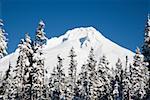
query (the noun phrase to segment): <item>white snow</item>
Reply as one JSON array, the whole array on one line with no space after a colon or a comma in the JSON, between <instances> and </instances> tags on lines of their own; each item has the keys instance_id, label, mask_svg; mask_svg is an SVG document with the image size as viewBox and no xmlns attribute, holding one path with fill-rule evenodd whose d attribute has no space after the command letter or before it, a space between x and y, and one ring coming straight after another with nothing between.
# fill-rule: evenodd
<instances>
[{"instance_id":1,"label":"white snow","mask_svg":"<svg viewBox=\"0 0 150 100\"><path fill-rule=\"evenodd\" d=\"M76 28L68 31L63 35L59 37L55 37L48 40L47 45L46 45L44 50L45 58L45 67L48 71L50 74L53 69L54 65L55 67L57 63L57 55L62 55L60 56L64 58L64 69L67 69L69 65L69 57L68 59L69 52L72 46L73 46L77 55L76 60L77 58L78 63L77 70L79 72L83 63L86 62L86 59L89 53L90 48L93 47L95 52L96 59L99 60L99 56L100 57L104 55L106 56L110 63L110 67L114 67L119 57L123 63L123 67L125 64L125 60L127 55L130 63L131 62L132 64L134 53L114 43L108 39L106 38L99 32L94 28L92 27L88 27L84 28L82 27L80 28ZM15 61L16 62L18 54L18 50L15 51L15 52L5 57L0 60L0 71L4 72L5 71L7 70L9 62L11 62L13 67L14 66L16 65ZM81 41L82 37L85 40Z\"/></svg>"}]
</instances>

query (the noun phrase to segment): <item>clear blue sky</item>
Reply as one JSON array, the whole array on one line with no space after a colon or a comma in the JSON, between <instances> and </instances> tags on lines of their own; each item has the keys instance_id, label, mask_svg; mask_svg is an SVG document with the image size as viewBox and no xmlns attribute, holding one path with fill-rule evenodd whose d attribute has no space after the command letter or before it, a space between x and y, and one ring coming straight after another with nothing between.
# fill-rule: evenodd
<instances>
[{"instance_id":1,"label":"clear blue sky","mask_svg":"<svg viewBox=\"0 0 150 100\"><path fill-rule=\"evenodd\" d=\"M0 0L0 18L4 19L5 25L5 29L8 34L9 43L8 44L8 52L10 53L14 51L17 47L18 43L19 43L21 38L24 38L24 33L28 31L30 35L33 39L34 37L36 28L40 19L43 19L46 25L45 32L47 33L47 37L50 38L54 36L59 36L64 33L69 29L82 26L92 26L96 28L98 30L103 33L103 35L107 37L118 44L129 49L133 51L135 50L136 46L141 46L143 41L144 29L145 23L147 19L148 10L150 14L150 2L147 0Z\"/></svg>"}]
</instances>

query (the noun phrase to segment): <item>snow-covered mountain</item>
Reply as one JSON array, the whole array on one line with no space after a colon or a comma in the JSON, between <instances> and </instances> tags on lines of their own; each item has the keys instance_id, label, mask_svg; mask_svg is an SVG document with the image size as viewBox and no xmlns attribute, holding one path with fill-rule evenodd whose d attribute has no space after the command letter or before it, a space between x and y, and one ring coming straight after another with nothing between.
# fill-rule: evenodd
<instances>
[{"instance_id":1,"label":"snow-covered mountain","mask_svg":"<svg viewBox=\"0 0 150 100\"><path fill-rule=\"evenodd\" d=\"M104 37L101 33L94 28L93 27L89 27L83 28L83 27L81 28L76 28L68 31L63 35L59 37L55 37L48 40L47 44L44 49L45 57L45 66L49 73L52 71L54 66L56 66L57 62L57 55L59 55L64 58L64 69L67 69L69 65L69 59L68 57L71 47L74 47L75 51L77 55L76 59L77 59L78 66L77 68L79 73L79 71L83 63L86 62L86 59L89 53L90 48L93 47L94 49L96 59L99 60L100 57L104 55L106 56L110 63L110 67L114 67L119 57L123 63L123 67L125 64L125 60L127 55L128 57L129 62L132 62L134 53L114 43L108 39ZM0 60L0 71L3 72L8 68L9 62L14 66L16 65L16 61L18 56L19 50L16 50L15 52L7 56Z\"/></svg>"}]
</instances>

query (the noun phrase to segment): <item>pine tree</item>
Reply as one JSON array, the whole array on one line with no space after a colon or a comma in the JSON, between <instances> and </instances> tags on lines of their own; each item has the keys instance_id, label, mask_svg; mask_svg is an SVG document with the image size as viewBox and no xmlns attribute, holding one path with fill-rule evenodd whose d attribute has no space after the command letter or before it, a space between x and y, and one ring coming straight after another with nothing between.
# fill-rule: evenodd
<instances>
[{"instance_id":1,"label":"pine tree","mask_svg":"<svg viewBox=\"0 0 150 100\"><path fill-rule=\"evenodd\" d=\"M134 62L132 67L131 68L131 74L132 72L131 77L131 87L130 94L132 99L137 100L144 100L144 99L146 95L146 87L148 82L148 78L146 73L148 73L148 71L146 71L146 67L144 63L143 62L143 57L140 52L139 48L137 48L136 51L136 55L134 57Z\"/></svg>"},{"instance_id":2,"label":"pine tree","mask_svg":"<svg viewBox=\"0 0 150 100\"><path fill-rule=\"evenodd\" d=\"M38 26L38 27L36 31L35 44L36 45L44 46L42 45L46 44L47 40L47 38L45 36L45 32L44 31L45 25L43 21L41 19Z\"/></svg>"},{"instance_id":3,"label":"pine tree","mask_svg":"<svg viewBox=\"0 0 150 100\"><path fill-rule=\"evenodd\" d=\"M149 82L147 83L150 83L150 20L150 15L148 15L147 23L145 27L145 32L144 39L144 43L142 47L142 53L144 56L144 61L149 63L146 65L148 66L149 74ZM146 98L150 98L150 84L149 85L149 90L147 92L148 96L147 94L148 97Z\"/></svg>"},{"instance_id":4,"label":"pine tree","mask_svg":"<svg viewBox=\"0 0 150 100\"><path fill-rule=\"evenodd\" d=\"M85 66L85 64L83 64L81 68L81 71L79 75L79 79L77 81L77 85L79 86L76 86L80 89L79 90L78 94L81 100L86 100L86 97L88 93L87 84L86 79L87 81L87 70Z\"/></svg>"},{"instance_id":5,"label":"pine tree","mask_svg":"<svg viewBox=\"0 0 150 100\"><path fill-rule=\"evenodd\" d=\"M6 52L7 46L7 41L6 36L7 34L3 28L4 24L3 25L3 20L0 19L0 59L6 55L7 55L7 50Z\"/></svg>"},{"instance_id":6,"label":"pine tree","mask_svg":"<svg viewBox=\"0 0 150 100\"><path fill-rule=\"evenodd\" d=\"M25 45L24 46L26 47L26 51L24 51L26 54L28 61L28 63L26 67L24 67L23 71L24 69L23 74L23 88L22 92L23 94L23 98L26 100L30 100L31 98L31 92L32 82L31 78L32 78L31 74L33 69L32 64L32 57L33 53L32 42L29 35L28 34L27 32L26 34L25 41Z\"/></svg>"},{"instance_id":7,"label":"pine tree","mask_svg":"<svg viewBox=\"0 0 150 100\"><path fill-rule=\"evenodd\" d=\"M50 98L50 95L49 95L51 91L49 91L50 87L49 89L49 78L47 69L45 69L44 72L44 78L45 76L44 81L43 95L43 99L47 99L46 100Z\"/></svg>"},{"instance_id":8,"label":"pine tree","mask_svg":"<svg viewBox=\"0 0 150 100\"><path fill-rule=\"evenodd\" d=\"M120 85L119 87L118 78L117 80L118 76L116 76L114 88L113 92L114 98L113 100L123 100L121 99L120 98L119 93L120 95L119 91Z\"/></svg>"},{"instance_id":9,"label":"pine tree","mask_svg":"<svg viewBox=\"0 0 150 100\"><path fill-rule=\"evenodd\" d=\"M145 32L144 39L144 43L142 47L142 53L144 56L144 61L148 62L150 67L150 18L148 14L148 16L147 23L145 27Z\"/></svg>"},{"instance_id":10,"label":"pine tree","mask_svg":"<svg viewBox=\"0 0 150 100\"><path fill-rule=\"evenodd\" d=\"M111 69L110 75L111 75L109 79L110 79L110 93L109 96L110 94L109 99L112 100L113 100L114 96L114 90L116 82L116 69L114 67L111 67L110 71Z\"/></svg>"},{"instance_id":11,"label":"pine tree","mask_svg":"<svg viewBox=\"0 0 150 100\"><path fill-rule=\"evenodd\" d=\"M30 37L29 37L27 33L25 39L26 40L22 39L21 41L19 45L18 44L19 50L19 55L17 60L17 64L14 70L13 70L15 74L14 79L13 77L14 81L13 83L14 87L14 94L13 92L14 99L22 99L24 98L25 100L29 100L30 94L31 83L30 82L30 75L32 67L30 63L31 63L30 58L30 57L33 52L32 50Z\"/></svg>"},{"instance_id":12,"label":"pine tree","mask_svg":"<svg viewBox=\"0 0 150 100\"><path fill-rule=\"evenodd\" d=\"M96 78L96 73L95 75L96 71L96 68L95 70L96 64L97 61L95 59L94 52L93 48L91 48L87 61L87 62L83 67L83 73L81 73L82 82L81 85L82 83L82 88L81 93L82 99L87 100L93 100L97 97L96 96L94 92L96 84L95 82Z\"/></svg>"},{"instance_id":13,"label":"pine tree","mask_svg":"<svg viewBox=\"0 0 150 100\"><path fill-rule=\"evenodd\" d=\"M73 95L75 95L75 91L77 87L76 82L76 76L77 72L76 74L77 68L76 69L77 64L77 60L76 62L75 58L77 55L76 56L73 46L70 51L69 58L70 56L70 62L69 67L68 71L69 69L68 74L69 72L68 79L67 86L69 89L68 93L69 95L70 100L72 97L73 99Z\"/></svg>"},{"instance_id":14,"label":"pine tree","mask_svg":"<svg viewBox=\"0 0 150 100\"><path fill-rule=\"evenodd\" d=\"M115 78L116 76L116 81L119 86L118 90L119 92L119 98L122 99L122 95L123 85L123 72L122 63L120 59L121 58L119 58L116 64L116 74Z\"/></svg>"},{"instance_id":15,"label":"pine tree","mask_svg":"<svg viewBox=\"0 0 150 100\"><path fill-rule=\"evenodd\" d=\"M112 91L111 86L111 79L109 74L110 72L110 70L108 66L109 64L108 59L107 61L106 56L102 56L100 59L100 61L98 65L97 72L96 70L97 75L96 82L97 80L97 84L96 88L97 86L95 93L96 91L97 97L97 99L100 100L107 100L111 98L110 95L111 97L111 89Z\"/></svg>"},{"instance_id":16,"label":"pine tree","mask_svg":"<svg viewBox=\"0 0 150 100\"><path fill-rule=\"evenodd\" d=\"M66 91L65 86L65 74L63 70L63 59L59 56L57 56L58 62L57 67L54 67L53 73L51 74L49 86L50 86L51 99L54 100L58 100L62 99L63 96L65 96L65 89Z\"/></svg>"},{"instance_id":17,"label":"pine tree","mask_svg":"<svg viewBox=\"0 0 150 100\"><path fill-rule=\"evenodd\" d=\"M132 79L131 81L132 77L132 64L130 62L129 67L129 73L128 71L129 79L129 86L128 95L128 99L131 100L131 95L132 83L131 85Z\"/></svg>"},{"instance_id":18,"label":"pine tree","mask_svg":"<svg viewBox=\"0 0 150 100\"><path fill-rule=\"evenodd\" d=\"M129 66L130 67L128 63L128 58L126 55L126 60L125 69L123 69L123 73L122 86L122 100L129 100L129 96L130 82L130 73L129 68L130 70Z\"/></svg>"},{"instance_id":19,"label":"pine tree","mask_svg":"<svg viewBox=\"0 0 150 100\"><path fill-rule=\"evenodd\" d=\"M26 64L29 63L25 52L26 51L25 44L24 40L21 40L20 44L18 46L20 51L19 52L19 56L17 60L17 64L14 70L13 71L15 72L14 81L14 89L15 87L14 96L15 96L14 99L18 99L16 98L21 99L22 97L22 93L21 95L23 88L23 84L22 86L23 82L23 75L24 71L23 73L25 66L26 68Z\"/></svg>"},{"instance_id":20,"label":"pine tree","mask_svg":"<svg viewBox=\"0 0 150 100\"><path fill-rule=\"evenodd\" d=\"M38 48L35 52L34 50L33 59L34 62L33 65L32 80L32 84L33 88L32 86L33 92L33 96L35 97L32 97L37 99L38 98L42 98L42 94L43 96L42 91L44 90L42 90L44 87L44 58L43 53L41 48Z\"/></svg>"},{"instance_id":21,"label":"pine tree","mask_svg":"<svg viewBox=\"0 0 150 100\"><path fill-rule=\"evenodd\" d=\"M36 35L34 43L33 52L34 50L33 57L33 65L32 80L32 90L33 94L32 98L38 99L36 98L40 99L44 98L44 91L43 93L44 85L45 85L44 82L44 75L45 71L43 70L45 70L44 65L44 60L45 60L44 56L43 47L46 43L47 37L46 39L44 29L45 25L44 22L41 20L39 23L36 33Z\"/></svg>"},{"instance_id":22,"label":"pine tree","mask_svg":"<svg viewBox=\"0 0 150 100\"><path fill-rule=\"evenodd\" d=\"M10 63L9 62L9 67L5 74L2 82L2 86L0 87L1 91L0 89L1 93L0 91L1 94L0 95L3 95L3 99L6 100L12 99L12 95L11 97L12 92L10 92L14 89L12 87L12 83L13 79L12 81L13 78L11 74L12 72L12 67Z\"/></svg>"},{"instance_id":23,"label":"pine tree","mask_svg":"<svg viewBox=\"0 0 150 100\"><path fill-rule=\"evenodd\" d=\"M52 100L53 96L53 92L55 89L54 85L55 87L54 83L55 83L57 79L56 75L57 77L56 72L56 67L54 67L52 72L50 76L48 85L49 89L48 88L49 94L48 93L50 99L51 98Z\"/></svg>"}]
</instances>

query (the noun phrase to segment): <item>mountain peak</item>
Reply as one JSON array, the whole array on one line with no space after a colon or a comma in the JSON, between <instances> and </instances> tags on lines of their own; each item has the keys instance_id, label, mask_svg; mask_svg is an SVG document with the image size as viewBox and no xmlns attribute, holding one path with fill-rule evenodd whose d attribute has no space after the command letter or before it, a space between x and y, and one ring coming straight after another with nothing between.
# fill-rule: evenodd
<instances>
[{"instance_id":1,"label":"mountain peak","mask_svg":"<svg viewBox=\"0 0 150 100\"><path fill-rule=\"evenodd\" d=\"M79 28L75 28L66 32L66 34L69 38L73 39L87 36L90 37L94 36L92 35L98 36L96 35L101 36L101 34L93 27L81 27Z\"/></svg>"},{"instance_id":2,"label":"mountain peak","mask_svg":"<svg viewBox=\"0 0 150 100\"><path fill-rule=\"evenodd\" d=\"M71 30L68 30L65 34L64 36L63 34L62 42L70 41L74 40L78 40L80 43L82 48L83 45L85 45L87 46L88 43L92 44L96 44L94 43L98 40L100 40L105 37L93 27L81 27L79 28L75 28Z\"/></svg>"}]
</instances>

